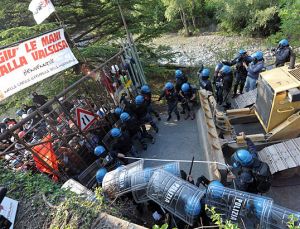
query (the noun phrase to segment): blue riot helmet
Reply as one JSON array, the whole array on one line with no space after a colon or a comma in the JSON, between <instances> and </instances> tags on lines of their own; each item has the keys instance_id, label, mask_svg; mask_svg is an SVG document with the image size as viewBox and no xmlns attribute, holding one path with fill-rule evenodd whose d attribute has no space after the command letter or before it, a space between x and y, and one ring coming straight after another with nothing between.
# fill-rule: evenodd
<instances>
[{"instance_id":1,"label":"blue riot helmet","mask_svg":"<svg viewBox=\"0 0 300 229\"><path fill-rule=\"evenodd\" d=\"M106 175L107 171L107 169L105 168L101 168L97 171L96 175L96 179L99 184L101 184L105 175Z\"/></svg>"},{"instance_id":2,"label":"blue riot helmet","mask_svg":"<svg viewBox=\"0 0 300 229\"><path fill-rule=\"evenodd\" d=\"M246 208L251 211L253 211L255 215L259 218L260 218L263 212L264 206L266 199L262 197L254 197L254 199L253 200L249 200L246 205Z\"/></svg>"},{"instance_id":3,"label":"blue riot helmet","mask_svg":"<svg viewBox=\"0 0 300 229\"><path fill-rule=\"evenodd\" d=\"M100 145L96 147L95 146L94 153L96 156L103 156L105 154L106 150L103 146Z\"/></svg>"},{"instance_id":4,"label":"blue riot helmet","mask_svg":"<svg viewBox=\"0 0 300 229\"><path fill-rule=\"evenodd\" d=\"M252 59L256 59L257 61L261 61L263 58L263 53L260 51L258 51L253 54L251 56Z\"/></svg>"},{"instance_id":5,"label":"blue riot helmet","mask_svg":"<svg viewBox=\"0 0 300 229\"><path fill-rule=\"evenodd\" d=\"M143 104L144 100L144 97L142 95L138 95L137 97L136 95L135 101L136 105L140 105Z\"/></svg>"},{"instance_id":6,"label":"blue riot helmet","mask_svg":"<svg viewBox=\"0 0 300 229\"><path fill-rule=\"evenodd\" d=\"M223 65L222 63L218 63L215 68L215 70L216 72L222 70L220 69L224 66Z\"/></svg>"},{"instance_id":7,"label":"blue riot helmet","mask_svg":"<svg viewBox=\"0 0 300 229\"><path fill-rule=\"evenodd\" d=\"M241 166L243 166L247 167L252 165L253 163L253 157L249 151L245 149L240 149L236 151L232 156L233 167L237 168Z\"/></svg>"},{"instance_id":8,"label":"blue riot helmet","mask_svg":"<svg viewBox=\"0 0 300 229\"><path fill-rule=\"evenodd\" d=\"M130 115L126 112L123 112L120 116L121 121L124 122L128 121L130 119Z\"/></svg>"},{"instance_id":9,"label":"blue riot helmet","mask_svg":"<svg viewBox=\"0 0 300 229\"><path fill-rule=\"evenodd\" d=\"M232 72L230 71L232 71L230 67L226 65L222 65L224 66L220 69L220 73L221 72L224 74L228 74Z\"/></svg>"},{"instance_id":10,"label":"blue riot helmet","mask_svg":"<svg viewBox=\"0 0 300 229\"><path fill-rule=\"evenodd\" d=\"M190 89L190 85L188 83L184 83L181 87L181 90L185 93L187 93Z\"/></svg>"},{"instance_id":11,"label":"blue riot helmet","mask_svg":"<svg viewBox=\"0 0 300 229\"><path fill-rule=\"evenodd\" d=\"M209 183L208 187L211 191L211 193L212 197L217 198L221 198L223 194L224 186L221 182L217 180L214 180Z\"/></svg>"},{"instance_id":12,"label":"blue riot helmet","mask_svg":"<svg viewBox=\"0 0 300 229\"><path fill-rule=\"evenodd\" d=\"M248 52L243 49L241 49L240 51L239 49L239 53L238 51L239 55L243 55L247 53Z\"/></svg>"},{"instance_id":13,"label":"blue riot helmet","mask_svg":"<svg viewBox=\"0 0 300 229\"><path fill-rule=\"evenodd\" d=\"M25 112L21 109L19 109L16 111L16 115L20 117L22 117L22 116Z\"/></svg>"},{"instance_id":14,"label":"blue riot helmet","mask_svg":"<svg viewBox=\"0 0 300 229\"><path fill-rule=\"evenodd\" d=\"M193 216L191 217L199 215L201 211L201 206L200 199L192 198L187 198L187 200L185 204L185 208L184 206L185 211L188 215Z\"/></svg>"},{"instance_id":15,"label":"blue riot helmet","mask_svg":"<svg viewBox=\"0 0 300 229\"><path fill-rule=\"evenodd\" d=\"M116 113L119 117L123 111L123 109L119 107L116 107L114 111L114 113Z\"/></svg>"},{"instance_id":16,"label":"blue riot helmet","mask_svg":"<svg viewBox=\"0 0 300 229\"><path fill-rule=\"evenodd\" d=\"M202 80L203 79L208 79L210 74L210 70L206 68L204 68L201 73Z\"/></svg>"},{"instance_id":17,"label":"blue riot helmet","mask_svg":"<svg viewBox=\"0 0 300 229\"><path fill-rule=\"evenodd\" d=\"M182 71L178 69L178 70L175 71L175 77L177 78L181 78L183 75Z\"/></svg>"},{"instance_id":18,"label":"blue riot helmet","mask_svg":"<svg viewBox=\"0 0 300 229\"><path fill-rule=\"evenodd\" d=\"M165 89L170 90L171 90L175 87L174 86L171 82L167 82L165 85Z\"/></svg>"},{"instance_id":19,"label":"blue riot helmet","mask_svg":"<svg viewBox=\"0 0 300 229\"><path fill-rule=\"evenodd\" d=\"M150 93L151 91L150 87L147 85L143 85L141 88L141 92L144 93Z\"/></svg>"},{"instance_id":20,"label":"blue riot helmet","mask_svg":"<svg viewBox=\"0 0 300 229\"><path fill-rule=\"evenodd\" d=\"M289 44L288 40L286 39L282 39L279 43L280 46L288 46Z\"/></svg>"},{"instance_id":21,"label":"blue riot helmet","mask_svg":"<svg viewBox=\"0 0 300 229\"><path fill-rule=\"evenodd\" d=\"M119 138L122 134L121 130L118 128L113 128L110 132L111 136L114 138Z\"/></svg>"}]
</instances>

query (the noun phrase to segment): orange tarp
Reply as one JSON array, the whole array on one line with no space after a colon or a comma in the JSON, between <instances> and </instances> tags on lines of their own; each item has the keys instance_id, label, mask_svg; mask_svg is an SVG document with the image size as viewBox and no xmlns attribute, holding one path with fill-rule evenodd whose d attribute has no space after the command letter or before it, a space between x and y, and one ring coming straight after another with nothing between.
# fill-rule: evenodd
<instances>
[{"instance_id":1,"label":"orange tarp","mask_svg":"<svg viewBox=\"0 0 300 229\"><path fill-rule=\"evenodd\" d=\"M41 141L45 143L43 143L32 148L34 152L38 154L39 156L43 161L42 161L37 157L33 155L33 158L35 162L37 169L41 172L53 175L53 179L57 181L58 179L58 177L54 174L53 173L51 169L44 165L45 163L54 170L58 172L58 165L57 158L54 152L51 141L50 143L49 141L51 140L51 135L49 134Z\"/></svg>"}]
</instances>

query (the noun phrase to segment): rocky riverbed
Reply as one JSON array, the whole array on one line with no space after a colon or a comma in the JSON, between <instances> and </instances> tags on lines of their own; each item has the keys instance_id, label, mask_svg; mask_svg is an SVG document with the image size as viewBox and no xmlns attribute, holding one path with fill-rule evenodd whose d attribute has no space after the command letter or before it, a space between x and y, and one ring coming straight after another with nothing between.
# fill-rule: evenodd
<instances>
[{"instance_id":1,"label":"rocky riverbed","mask_svg":"<svg viewBox=\"0 0 300 229\"><path fill-rule=\"evenodd\" d=\"M173 51L177 53L171 62L164 60L160 60L160 64L170 64L184 67L189 66L198 66L202 63L205 65L215 65L219 61L224 60L230 60L235 56L239 49L243 49L247 50L249 54L251 54L259 50L263 51L265 58L267 62L271 63L273 59L271 52L271 46L268 47L265 43L263 39L256 39L237 36L225 36L213 34L203 34L198 36L188 37L184 37L180 35L174 34L168 34L154 40L153 43L155 46L162 45L166 45L171 47Z\"/></svg>"}]
</instances>

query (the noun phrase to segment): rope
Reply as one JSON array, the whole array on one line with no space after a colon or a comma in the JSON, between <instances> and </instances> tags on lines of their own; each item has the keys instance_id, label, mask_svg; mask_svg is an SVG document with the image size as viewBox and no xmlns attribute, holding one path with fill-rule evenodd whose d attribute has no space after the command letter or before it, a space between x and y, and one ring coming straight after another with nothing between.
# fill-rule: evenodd
<instances>
[{"instance_id":1,"label":"rope","mask_svg":"<svg viewBox=\"0 0 300 229\"><path fill-rule=\"evenodd\" d=\"M130 157L123 157L127 159L139 160L152 161L169 162L175 162L190 163L193 161L189 160L182 160L166 159L158 159L146 158ZM224 166L230 170L231 172L231 166L227 164L214 161L199 161L195 160L194 163L198 163L211 164L216 164Z\"/></svg>"}]
</instances>

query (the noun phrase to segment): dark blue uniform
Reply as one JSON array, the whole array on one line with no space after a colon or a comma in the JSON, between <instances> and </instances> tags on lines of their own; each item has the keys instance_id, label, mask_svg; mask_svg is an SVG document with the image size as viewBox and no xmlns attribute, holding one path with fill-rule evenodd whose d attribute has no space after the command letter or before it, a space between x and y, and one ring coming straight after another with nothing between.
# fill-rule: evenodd
<instances>
[{"instance_id":1,"label":"dark blue uniform","mask_svg":"<svg viewBox=\"0 0 300 229\"><path fill-rule=\"evenodd\" d=\"M172 112L176 113L177 119L180 119L179 113L177 108L178 100L178 96L179 96L177 92L173 89L169 90L165 89L161 94L158 100L160 100L165 97L167 101L168 107L168 116L169 114L168 120L170 120Z\"/></svg>"},{"instance_id":2,"label":"dark blue uniform","mask_svg":"<svg viewBox=\"0 0 300 229\"><path fill-rule=\"evenodd\" d=\"M244 87L247 75L247 70L244 66L243 63L245 63L248 65L251 63L252 59L250 56L246 55L240 55L237 57L229 62L223 62L223 64L230 66L236 65L235 77L235 81L233 95L235 96L237 93L238 86L240 86L239 91L241 95L243 92Z\"/></svg>"},{"instance_id":3,"label":"dark blue uniform","mask_svg":"<svg viewBox=\"0 0 300 229\"><path fill-rule=\"evenodd\" d=\"M285 61L286 62L289 62L290 60L291 52L291 48L288 46L280 46L276 49L275 54L276 59L275 64L276 67L284 66Z\"/></svg>"}]
</instances>

